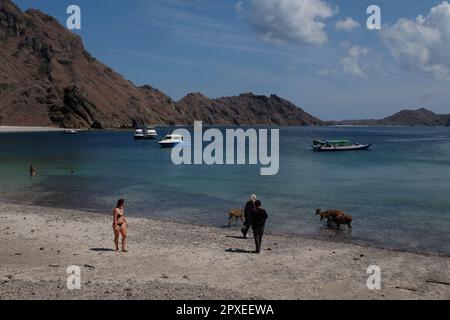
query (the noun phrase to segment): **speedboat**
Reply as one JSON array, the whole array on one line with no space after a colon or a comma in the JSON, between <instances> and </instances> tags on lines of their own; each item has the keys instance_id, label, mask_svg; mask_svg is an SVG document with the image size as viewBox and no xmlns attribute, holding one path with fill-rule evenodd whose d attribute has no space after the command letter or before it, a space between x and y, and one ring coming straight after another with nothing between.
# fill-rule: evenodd
<instances>
[{"instance_id":1,"label":"speedboat","mask_svg":"<svg viewBox=\"0 0 450 320\"><path fill-rule=\"evenodd\" d=\"M135 130L134 138L135 140L139 140L144 139L145 135L144 137L144 131L142 129L139 129Z\"/></svg>"},{"instance_id":2,"label":"speedboat","mask_svg":"<svg viewBox=\"0 0 450 320\"><path fill-rule=\"evenodd\" d=\"M79 131L72 129L66 129L64 132L64 134L78 134L79 132Z\"/></svg>"},{"instance_id":3,"label":"speedboat","mask_svg":"<svg viewBox=\"0 0 450 320\"><path fill-rule=\"evenodd\" d=\"M368 150L371 146L371 144L351 143L347 140L329 140L325 141L321 140L314 140L312 148L314 151L323 152L349 151Z\"/></svg>"},{"instance_id":4,"label":"speedboat","mask_svg":"<svg viewBox=\"0 0 450 320\"><path fill-rule=\"evenodd\" d=\"M147 129L146 127L145 138L146 139L148 139L153 140L157 138L158 136L158 135L154 127L148 127Z\"/></svg>"},{"instance_id":5,"label":"speedboat","mask_svg":"<svg viewBox=\"0 0 450 320\"><path fill-rule=\"evenodd\" d=\"M170 134L171 135L167 135L163 140L162 139L159 143L162 148L172 148L181 143L183 143L183 137L182 135Z\"/></svg>"}]
</instances>

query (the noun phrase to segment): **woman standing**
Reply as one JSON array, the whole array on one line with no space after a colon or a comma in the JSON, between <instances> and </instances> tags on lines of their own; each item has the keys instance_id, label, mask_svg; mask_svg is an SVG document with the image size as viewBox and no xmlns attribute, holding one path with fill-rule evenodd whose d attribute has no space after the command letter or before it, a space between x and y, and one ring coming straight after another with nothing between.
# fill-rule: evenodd
<instances>
[{"instance_id":1,"label":"woman standing","mask_svg":"<svg viewBox=\"0 0 450 320\"><path fill-rule=\"evenodd\" d=\"M116 207L114 210L114 223L113 221L114 236L115 250L119 252L119 237L121 234L122 238L122 252L127 252L126 248L127 228L128 226L124 216L124 210L125 200L123 199L119 199Z\"/></svg>"}]
</instances>

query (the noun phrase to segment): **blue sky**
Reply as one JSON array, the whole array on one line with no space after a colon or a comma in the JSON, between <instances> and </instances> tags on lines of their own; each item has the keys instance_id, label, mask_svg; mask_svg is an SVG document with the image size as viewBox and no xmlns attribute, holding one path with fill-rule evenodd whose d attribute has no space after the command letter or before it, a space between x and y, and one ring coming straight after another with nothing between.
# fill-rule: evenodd
<instances>
[{"instance_id":1,"label":"blue sky","mask_svg":"<svg viewBox=\"0 0 450 320\"><path fill-rule=\"evenodd\" d=\"M22 9L37 8L53 16L65 24L67 5L78 4L82 11L82 28L79 32L87 49L96 57L138 85L149 84L163 91L175 99L179 99L189 92L201 92L210 97L217 97L249 92L260 94L275 94L290 100L310 113L323 119L381 118L404 108L426 107L438 113L450 113L450 6L447 2L428 0L414 1L406 0L386 1L345 0L137 0L121 1L99 0L14 0ZM372 4L380 5L383 29L371 31L366 28L366 8Z\"/></svg>"}]
</instances>

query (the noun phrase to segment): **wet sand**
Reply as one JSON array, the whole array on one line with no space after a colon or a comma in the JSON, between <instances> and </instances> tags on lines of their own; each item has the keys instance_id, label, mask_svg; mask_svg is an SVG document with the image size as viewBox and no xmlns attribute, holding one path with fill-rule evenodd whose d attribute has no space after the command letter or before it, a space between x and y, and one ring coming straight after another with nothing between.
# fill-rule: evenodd
<instances>
[{"instance_id":1,"label":"wet sand","mask_svg":"<svg viewBox=\"0 0 450 320\"><path fill-rule=\"evenodd\" d=\"M113 252L111 217L106 215L50 208L2 204L0 208L0 299L450 299L450 258L364 247L351 244L309 239L293 236L269 234L265 236L261 255L250 254L254 247L253 239L242 239L237 229L226 229L158 221L149 219L126 217L130 225L129 236L129 253ZM368 277L367 268L371 265L378 265L381 269L382 290L368 290L366 283ZM81 290L68 290L66 267L73 265L81 267Z\"/></svg>"}]
</instances>

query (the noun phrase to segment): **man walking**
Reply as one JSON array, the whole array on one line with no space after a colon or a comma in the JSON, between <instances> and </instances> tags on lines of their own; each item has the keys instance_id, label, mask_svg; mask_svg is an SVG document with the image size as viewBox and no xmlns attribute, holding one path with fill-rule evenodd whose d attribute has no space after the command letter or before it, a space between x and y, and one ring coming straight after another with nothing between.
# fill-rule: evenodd
<instances>
[{"instance_id":1,"label":"man walking","mask_svg":"<svg viewBox=\"0 0 450 320\"><path fill-rule=\"evenodd\" d=\"M257 196L253 194L250 198L250 200L246 203L244 211L244 219L245 217L244 225L241 230L244 238L247 239L247 235L248 231L249 230L251 225L250 222L250 215L255 208L255 203L257 199Z\"/></svg>"},{"instance_id":2,"label":"man walking","mask_svg":"<svg viewBox=\"0 0 450 320\"><path fill-rule=\"evenodd\" d=\"M255 209L251 212L250 217L250 221L252 228L254 236L256 248L257 249L251 253L255 253L258 254L260 253L263 235L264 233L265 223L268 218L268 214L267 214L266 210L262 209L261 206L262 205L261 201L257 200L255 203Z\"/></svg>"}]
</instances>

